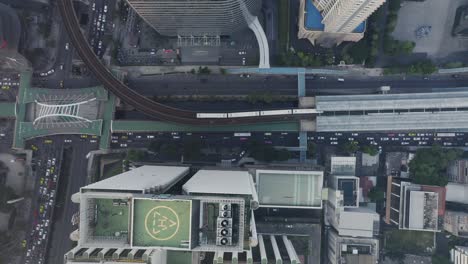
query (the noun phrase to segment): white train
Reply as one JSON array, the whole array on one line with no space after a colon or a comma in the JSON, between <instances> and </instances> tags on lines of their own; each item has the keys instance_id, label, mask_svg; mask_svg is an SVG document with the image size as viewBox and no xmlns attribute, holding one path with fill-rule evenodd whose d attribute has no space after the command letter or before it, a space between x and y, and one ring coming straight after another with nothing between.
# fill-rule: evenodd
<instances>
[{"instance_id":1,"label":"white train","mask_svg":"<svg viewBox=\"0 0 468 264\"><path fill-rule=\"evenodd\" d=\"M256 111L242 112L220 113L197 113L197 118L237 118L248 117L265 116L288 115L314 114L319 114L322 112L315 109L285 109L283 110L276 110Z\"/></svg>"}]
</instances>

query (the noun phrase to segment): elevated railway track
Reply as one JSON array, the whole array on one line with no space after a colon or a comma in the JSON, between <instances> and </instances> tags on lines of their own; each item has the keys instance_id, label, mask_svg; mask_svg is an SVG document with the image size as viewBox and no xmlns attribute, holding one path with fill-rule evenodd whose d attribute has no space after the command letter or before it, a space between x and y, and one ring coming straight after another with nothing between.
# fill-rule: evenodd
<instances>
[{"instance_id":1,"label":"elevated railway track","mask_svg":"<svg viewBox=\"0 0 468 264\"><path fill-rule=\"evenodd\" d=\"M136 92L126 85L113 75L94 53L82 32L73 5L73 0L58 0L58 5L62 19L70 39L78 54L86 65L101 83L107 89L127 104L132 106L137 110L145 114L153 119L170 122L183 124L202 125L220 125L249 124L261 122L272 122L289 121L293 119L305 119L306 115L310 118L311 114L294 114L290 111L278 111L276 115L268 115L246 116L237 117L234 115L224 118L199 118L198 112L189 111L168 106L154 101Z\"/></svg>"}]
</instances>

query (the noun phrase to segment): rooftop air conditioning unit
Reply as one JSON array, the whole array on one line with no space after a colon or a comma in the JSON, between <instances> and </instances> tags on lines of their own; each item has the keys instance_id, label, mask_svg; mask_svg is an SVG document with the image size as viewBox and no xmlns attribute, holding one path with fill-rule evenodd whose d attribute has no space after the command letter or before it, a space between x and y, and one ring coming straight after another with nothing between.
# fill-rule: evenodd
<instances>
[{"instance_id":1,"label":"rooftop air conditioning unit","mask_svg":"<svg viewBox=\"0 0 468 264\"><path fill-rule=\"evenodd\" d=\"M232 226L232 218L218 218L217 221L217 227L220 228L231 228Z\"/></svg>"},{"instance_id":2,"label":"rooftop air conditioning unit","mask_svg":"<svg viewBox=\"0 0 468 264\"><path fill-rule=\"evenodd\" d=\"M232 238L230 237L217 237L216 245L221 246L228 246L232 245Z\"/></svg>"}]
</instances>

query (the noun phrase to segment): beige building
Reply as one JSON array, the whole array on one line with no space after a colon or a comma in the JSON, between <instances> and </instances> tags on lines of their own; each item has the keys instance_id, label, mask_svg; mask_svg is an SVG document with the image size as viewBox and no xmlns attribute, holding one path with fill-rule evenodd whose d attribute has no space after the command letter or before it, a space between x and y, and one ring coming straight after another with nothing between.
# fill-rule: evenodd
<instances>
[{"instance_id":1,"label":"beige building","mask_svg":"<svg viewBox=\"0 0 468 264\"><path fill-rule=\"evenodd\" d=\"M385 2L385 0L301 0L299 14L299 25L298 38L308 38L314 44L319 44L323 46L332 46L340 43L344 41L350 41L357 42L364 36L365 26L365 20Z\"/></svg>"}]
</instances>

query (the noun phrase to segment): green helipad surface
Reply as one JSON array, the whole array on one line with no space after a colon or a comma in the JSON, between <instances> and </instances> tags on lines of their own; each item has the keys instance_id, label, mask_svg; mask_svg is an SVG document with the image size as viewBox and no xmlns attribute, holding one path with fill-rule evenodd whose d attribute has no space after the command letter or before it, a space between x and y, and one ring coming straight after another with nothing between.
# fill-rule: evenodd
<instances>
[{"instance_id":1,"label":"green helipad surface","mask_svg":"<svg viewBox=\"0 0 468 264\"><path fill-rule=\"evenodd\" d=\"M94 236L99 236L114 237L118 231L121 235L128 235L129 213L129 209L128 205L114 205L112 199L96 199L97 211L97 215L95 225L95 229Z\"/></svg>"},{"instance_id":2,"label":"green helipad surface","mask_svg":"<svg viewBox=\"0 0 468 264\"><path fill-rule=\"evenodd\" d=\"M152 247L162 247L189 248L190 233L191 227L191 200L164 200L142 199L134 199L133 239L133 246Z\"/></svg>"}]
</instances>

